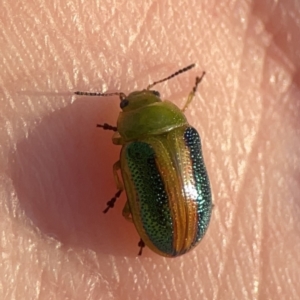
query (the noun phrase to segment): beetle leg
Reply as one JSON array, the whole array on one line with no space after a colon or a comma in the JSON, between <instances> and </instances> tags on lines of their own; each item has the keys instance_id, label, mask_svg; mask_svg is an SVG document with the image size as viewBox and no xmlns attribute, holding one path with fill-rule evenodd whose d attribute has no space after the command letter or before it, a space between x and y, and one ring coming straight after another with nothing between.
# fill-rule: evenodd
<instances>
[{"instance_id":1,"label":"beetle leg","mask_svg":"<svg viewBox=\"0 0 300 300\"><path fill-rule=\"evenodd\" d=\"M188 96L187 100L182 109L180 110L183 112L185 111L193 99L194 97L198 86L205 74L205 72L203 72L201 76L202 77L198 77L197 75L196 79L195 84L192 90Z\"/></svg>"},{"instance_id":2,"label":"beetle leg","mask_svg":"<svg viewBox=\"0 0 300 300\"><path fill-rule=\"evenodd\" d=\"M122 212L123 217L128 221L133 222L132 219L131 212L128 201L126 201L125 205Z\"/></svg>"},{"instance_id":3,"label":"beetle leg","mask_svg":"<svg viewBox=\"0 0 300 300\"><path fill-rule=\"evenodd\" d=\"M118 189L118 190L122 190L123 191L124 189L123 184L119 177L118 173L118 169L119 170L121 169L121 165L120 161L116 161L118 162L114 163L113 168L113 173L116 185Z\"/></svg>"},{"instance_id":4,"label":"beetle leg","mask_svg":"<svg viewBox=\"0 0 300 300\"><path fill-rule=\"evenodd\" d=\"M110 208L113 208L116 201L120 196L122 192L124 189L123 185L118 175L118 171L120 168L120 161L117 161L113 166L113 173L115 181L118 191L112 199L111 197L111 200L107 202L107 207L103 212L103 213L107 213Z\"/></svg>"},{"instance_id":5,"label":"beetle leg","mask_svg":"<svg viewBox=\"0 0 300 300\"><path fill-rule=\"evenodd\" d=\"M140 250L138 254L140 257L142 255L142 251L145 246L145 244L143 240L141 238L138 244L138 245L140 248Z\"/></svg>"},{"instance_id":6,"label":"beetle leg","mask_svg":"<svg viewBox=\"0 0 300 300\"><path fill-rule=\"evenodd\" d=\"M113 144L118 145L123 145L124 143L123 139L120 135L119 132L115 132L112 138L112 140Z\"/></svg>"},{"instance_id":7,"label":"beetle leg","mask_svg":"<svg viewBox=\"0 0 300 300\"><path fill-rule=\"evenodd\" d=\"M126 203L123 209L123 213L122 213L126 220L133 222L132 221L132 220L130 208L127 200ZM145 246L145 244L143 240L141 238L138 244L138 245L140 248L138 255L140 256L142 255L142 251Z\"/></svg>"},{"instance_id":8,"label":"beetle leg","mask_svg":"<svg viewBox=\"0 0 300 300\"><path fill-rule=\"evenodd\" d=\"M105 123L103 124L97 124L96 127L99 127L105 129L103 130L108 130L117 131L117 127L109 125L110 124Z\"/></svg>"},{"instance_id":9,"label":"beetle leg","mask_svg":"<svg viewBox=\"0 0 300 300\"><path fill-rule=\"evenodd\" d=\"M118 132L117 129L117 127L110 125L106 123L102 124L97 124L96 127L103 128L105 130L111 130L115 132L112 138L113 144L118 145L123 145L124 143L122 138Z\"/></svg>"}]
</instances>

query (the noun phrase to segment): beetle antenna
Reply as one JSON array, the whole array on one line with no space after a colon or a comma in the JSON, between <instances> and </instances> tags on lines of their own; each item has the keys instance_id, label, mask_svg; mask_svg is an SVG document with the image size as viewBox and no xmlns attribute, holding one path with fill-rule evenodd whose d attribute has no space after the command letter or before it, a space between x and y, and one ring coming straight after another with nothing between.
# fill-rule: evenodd
<instances>
[{"instance_id":1,"label":"beetle antenna","mask_svg":"<svg viewBox=\"0 0 300 300\"><path fill-rule=\"evenodd\" d=\"M158 81L151 83L153 84L148 85L147 90L148 90L157 84L168 80L174 77L191 69L196 66L194 65L196 64L192 64L188 66L179 70L171 75L165 78Z\"/></svg>"},{"instance_id":2,"label":"beetle antenna","mask_svg":"<svg viewBox=\"0 0 300 300\"><path fill-rule=\"evenodd\" d=\"M121 100L122 99L126 98L126 95L125 94L121 92L107 93L91 92L85 92L78 91L74 92L75 95L79 95L92 96L119 96Z\"/></svg>"}]
</instances>

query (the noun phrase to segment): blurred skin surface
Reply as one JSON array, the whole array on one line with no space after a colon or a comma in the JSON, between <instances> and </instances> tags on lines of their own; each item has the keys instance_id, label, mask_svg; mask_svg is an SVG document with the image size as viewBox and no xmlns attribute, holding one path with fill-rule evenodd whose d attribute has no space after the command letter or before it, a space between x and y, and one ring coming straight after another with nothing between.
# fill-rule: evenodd
<instances>
[{"instance_id":1,"label":"blurred skin surface","mask_svg":"<svg viewBox=\"0 0 300 300\"><path fill-rule=\"evenodd\" d=\"M300 87L299 0L259 1L114 1L19 1L3 0L0 5L0 140L0 251L0 300L25 299L244 299L299 299L300 257ZM118 98L73 97L72 91L121 91L127 94L192 63L198 64L193 70L156 87L163 98L171 100L181 107L194 84L195 77L205 70L207 74L199 87L196 97L186 112L189 122L200 132L206 165L210 176L215 207L207 234L195 250L181 257L173 259L162 258L146 248L142 257L137 257L139 238L133 225L121 217L126 198L124 193L109 214L102 214L107 201L116 193L111 165L118 160L120 148L111 143L112 132L96 128L96 123L108 123L115 126L119 110Z\"/></svg>"}]
</instances>

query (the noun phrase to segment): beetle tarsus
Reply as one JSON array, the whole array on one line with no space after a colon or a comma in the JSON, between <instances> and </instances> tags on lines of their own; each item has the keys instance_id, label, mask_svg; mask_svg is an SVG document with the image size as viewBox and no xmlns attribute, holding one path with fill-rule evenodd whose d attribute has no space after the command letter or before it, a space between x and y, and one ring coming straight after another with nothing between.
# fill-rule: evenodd
<instances>
[{"instance_id":1,"label":"beetle tarsus","mask_svg":"<svg viewBox=\"0 0 300 300\"><path fill-rule=\"evenodd\" d=\"M117 131L117 127L109 125L110 124L105 123L103 124L97 124L96 127L103 128L104 130L108 130Z\"/></svg>"},{"instance_id":2,"label":"beetle tarsus","mask_svg":"<svg viewBox=\"0 0 300 300\"><path fill-rule=\"evenodd\" d=\"M141 238L138 244L138 245L140 248L140 250L138 254L140 257L142 255L142 251L145 246L145 244L143 240Z\"/></svg>"},{"instance_id":3,"label":"beetle tarsus","mask_svg":"<svg viewBox=\"0 0 300 300\"><path fill-rule=\"evenodd\" d=\"M198 75L196 78L195 87L194 85L193 92L195 93L197 89L198 85L199 85L203 78L206 73L205 70L200 77Z\"/></svg>"},{"instance_id":4,"label":"beetle tarsus","mask_svg":"<svg viewBox=\"0 0 300 300\"><path fill-rule=\"evenodd\" d=\"M113 208L116 201L120 196L122 192L122 190L118 190L118 191L115 195L111 200L107 202L107 206L105 210L104 209L103 213L107 213L110 208Z\"/></svg>"}]
</instances>

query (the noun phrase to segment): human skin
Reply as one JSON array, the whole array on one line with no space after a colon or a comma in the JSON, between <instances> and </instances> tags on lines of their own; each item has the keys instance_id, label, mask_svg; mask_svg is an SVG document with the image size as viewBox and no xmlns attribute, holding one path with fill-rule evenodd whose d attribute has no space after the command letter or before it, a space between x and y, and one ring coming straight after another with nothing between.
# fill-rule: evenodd
<instances>
[{"instance_id":1,"label":"human skin","mask_svg":"<svg viewBox=\"0 0 300 300\"><path fill-rule=\"evenodd\" d=\"M87 1L83 4L78 1L15 1L5 0L0 3L1 45L0 68L0 224L1 228L0 285L0 299L236 299L299 299L300 259L300 140L300 98L299 5L297 0L261 1L139 1ZM164 98L182 106L194 83L195 77L205 70L207 74L199 87L197 95L186 112L188 120L200 132L204 156L211 183L214 206L210 226L202 242L189 253L174 259L160 257L145 247L142 257L137 257L139 238L133 225L121 216L126 199L125 193L105 216L102 211L116 191L112 171L112 164L118 160L120 148L111 143L112 133L95 127L97 123L115 124L120 109L117 97L101 98L72 96L72 91L121 91L125 93L144 88L150 83L194 62L198 65L193 70L156 87Z\"/></svg>"}]
</instances>

